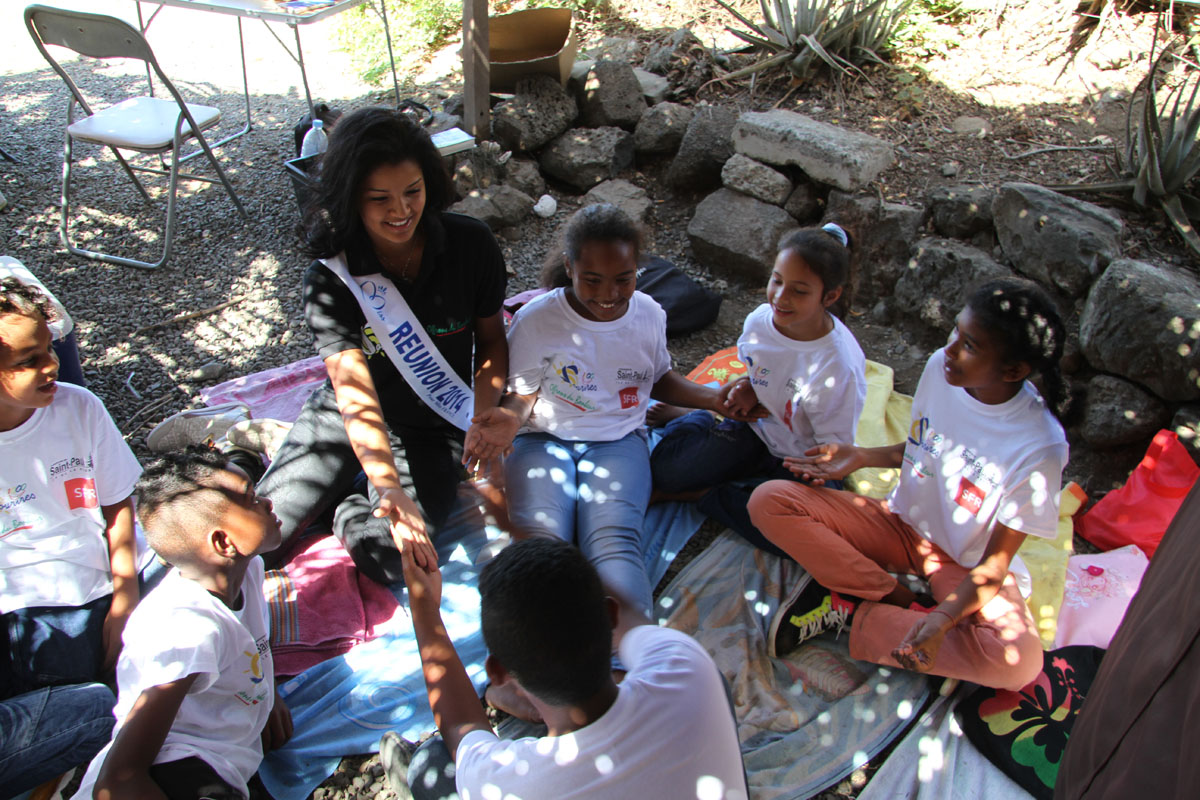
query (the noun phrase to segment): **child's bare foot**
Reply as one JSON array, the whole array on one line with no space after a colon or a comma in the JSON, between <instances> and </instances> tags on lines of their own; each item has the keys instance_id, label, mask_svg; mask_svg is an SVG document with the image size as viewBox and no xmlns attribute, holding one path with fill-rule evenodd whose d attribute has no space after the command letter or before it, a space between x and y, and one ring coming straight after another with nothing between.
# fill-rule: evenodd
<instances>
[{"instance_id":1,"label":"child's bare foot","mask_svg":"<svg viewBox=\"0 0 1200 800\"><path fill-rule=\"evenodd\" d=\"M518 690L512 682L500 685L490 684L485 693L485 700L492 707L509 715L528 722L540 724L544 722L539 712L524 694Z\"/></svg>"},{"instance_id":2,"label":"child's bare foot","mask_svg":"<svg viewBox=\"0 0 1200 800\"><path fill-rule=\"evenodd\" d=\"M646 424L650 427L660 427L665 425L669 422L688 413L688 409L664 403L655 403L648 408L646 414Z\"/></svg>"}]
</instances>

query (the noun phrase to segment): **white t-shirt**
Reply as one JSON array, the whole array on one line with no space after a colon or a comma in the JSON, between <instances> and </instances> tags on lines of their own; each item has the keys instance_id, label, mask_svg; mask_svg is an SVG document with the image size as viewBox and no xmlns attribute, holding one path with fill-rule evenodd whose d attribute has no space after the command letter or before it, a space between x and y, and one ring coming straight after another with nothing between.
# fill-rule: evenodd
<instances>
[{"instance_id":1,"label":"white t-shirt","mask_svg":"<svg viewBox=\"0 0 1200 800\"><path fill-rule=\"evenodd\" d=\"M732 712L718 671L706 651L694 640L679 631L647 625L631 629L621 641L620 658L630 669L611 708L594 723L564 736L502 740L489 731L473 731L463 738L456 755L456 785L463 800L488 800L492 798L618 800L649 798L656 800L743 799L747 797L740 750Z\"/></svg>"},{"instance_id":2,"label":"white t-shirt","mask_svg":"<svg viewBox=\"0 0 1200 800\"><path fill-rule=\"evenodd\" d=\"M523 395L539 393L531 415L522 431L546 432L570 441L617 441L643 424L652 386L672 368L666 345L666 315L657 302L644 293L635 291L625 313L617 320L601 322L586 319L571 308L563 288L539 296L522 307L513 318L508 331L509 361L509 389Z\"/></svg>"},{"instance_id":3,"label":"white t-shirt","mask_svg":"<svg viewBox=\"0 0 1200 800\"><path fill-rule=\"evenodd\" d=\"M111 565L101 506L115 504L130 496L142 469L100 400L87 389L61 382L49 407L38 409L18 428L0 433L0 613L36 606L79 606L112 592Z\"/></svg>"},{"instance_id":4,"label":"white t-shirt","mask_svg":"<svg viewBox=\"0 0 1200 800\"><path fill-rule=\"evenodd\" d=\"M124 646L117 664L118 695L114 740L142 691L198 674L184 700L154 763L159 764L196 756L209 765L222 779L248 796L247 783L257 770L263 757L260 737L274 702L274 669L269 643L268 611L262 588L265 566L257 556L249 563L241 588L241 608L234 611L195 582L172 569L132 612L123 635ZM88 799L111 744L94 757L75 798Z\"/></svg>"},{"instance_id":5,"label":"white t-shirt","mask_svg":"<svg viewBox=\"0 0 1200 800\"><path fill-rule=\"evenodd\" d=\"M775 457L799 456L814 445L829 443L853 443L857 421L862 411L866 396L865 357L852 332L834 316L833 329L823 337L812 341L800 341L789 338L775 328L770 305L765 302L747 316L738 343L739 358L748 366L748 377L759 401L771 415L754 423L753 428Z\"/></svg>"},{"instance_id":6,"label":"white t-shirt","mask_svg":"<svg viewBox=\"0 0 1200 800\"><path fill-rule=\"evenodd\" d=\"M994 524L998 523L1031 536L1052 538L1056 535L1061 475L1069 454L1065 433L1028 380L1013 399L998 405L985 404L970 396L965 389L951 386L945 380L943 349L930 356L914 395L911 427L905 448L900 480L889 498L890 510L965 567L975 567L982 557Z\"/></svg>"}]
</instances>

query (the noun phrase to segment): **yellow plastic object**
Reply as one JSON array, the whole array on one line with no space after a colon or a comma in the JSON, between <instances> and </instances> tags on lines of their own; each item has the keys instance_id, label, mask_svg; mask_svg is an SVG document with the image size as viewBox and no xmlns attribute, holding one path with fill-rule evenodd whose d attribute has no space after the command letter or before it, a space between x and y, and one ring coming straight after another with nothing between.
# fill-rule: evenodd
<instances>
[{"instance_id":1,"label":"yellow plastic object","mask_svg":"<svg viewBox=\"0 0 1200 800\"><path fill-rule=\"evenodd\" d=\"M860 446L875 447L901 443L907 437L911 419L912 398L893 390L894 372L889 366L868 360L866 366L867 392L863 410L858 421L855 443ZM899 470L895 468L866 468L852 473L845 479L845 488L860 494L881 499L885 498L899 479Z\"/></svg>"},{"instance_id":2,"label":"yellow plastic object","mask_svg":"<svg viewBox=\"0 0 1200 800\"><path fill-rule=\"evenodd\" d=\"M1030 573L1033 589L1027 603L1034 617L1043 646L1047 650L1053 648L1057 632L1057 621L1063 598L1068 560L1073 553L1073 516L1087 500L1087 495L1078 484L1071 482L1061 491L1057 535L1053 540L1027 536L1018 553Z\"/></svg>"}]
</instances>

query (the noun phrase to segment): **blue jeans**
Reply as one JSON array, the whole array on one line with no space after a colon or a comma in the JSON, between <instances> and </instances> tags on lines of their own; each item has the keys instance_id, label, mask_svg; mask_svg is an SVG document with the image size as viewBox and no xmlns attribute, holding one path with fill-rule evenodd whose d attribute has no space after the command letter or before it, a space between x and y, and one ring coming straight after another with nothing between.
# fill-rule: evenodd
<instances>
[{"instance_id":1,"label":"blue jeans","mask_svg":"<svg viewBox=\"0 0 1200 800\"><path fill-rule=\"evenodd\" d=\"M45 687L101 681L112 676L101 674L104 657L103 625L111 607L112 597L110 593L79 607L34 607L15 610L0 616L0 645L4 645L0 658L0 700ZM142 596L161 580L168 568L156 559L139 574L139 588Z\"/></svg>"},{"instance_id":2,"label":"blue jeans","mask_svg":"<svg viewBox=\"0 0 1200 800\"><path fill-rule=\"evenodd\" d=\"M421 744L412 756L407 773L407 783L415 800L460 800L456 787L456 777L455 764L441 736L434 735Z\"/></svg>"},{"instance_id":3,"label":"blue jeans","mask_svg":"<svg viewBox=\"0 0 1200 800\"><path fill-rule=\"evenodd\" d=\"M91 759L108 743L115 721L112 710L116 700L112 691L104 685L93 683L42 689L0 701L0 788L0 795L8 797L33 788Z\"/></svg>"},{"instance_id":4,"label":"blue jeans","mask_svg":"<svg viewBox=\"0 0 1200 800\"><path fill-rule=\"evenodd\" d=\"M612 442L566 441L546 433L525 433L516 437L511 455L504 462L510 518L518 528L536 534L552 535L576 545L598 571L603 581L648 613L651 607L651 588L645 568L642 546L642 527L651 489L650 461L646 435L641 429Z\"/></svg>"},{"instance_id":5,"label":"blue jeans","mask_svg":"<svg viewBox=\"0 0 1200 800\"><path fill-rule=\"evenodd\" d=\"M759 532L750 519L747 506L754 488L768 480L781 479L796 481L801 480L784 467L781 459L774 456L749 424L729 419L719 421L709 412L697 409L665 425L663 436L652 452L651 465L654 487L664 492L675 493L708 490L696 503L699 510L727 527L758 548L784 558L791 558ZM842 481L828 481L826 487L838 489L842 487Z\"/></svg>"}]
</instances>

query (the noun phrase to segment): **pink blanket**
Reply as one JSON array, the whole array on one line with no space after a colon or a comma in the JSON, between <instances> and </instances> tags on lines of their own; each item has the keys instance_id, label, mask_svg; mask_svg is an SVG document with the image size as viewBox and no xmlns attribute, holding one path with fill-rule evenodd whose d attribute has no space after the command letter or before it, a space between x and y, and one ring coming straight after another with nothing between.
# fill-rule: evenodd
<instances>
[{"instance_id":1,"label":"pink blanket","mask_svg":"<svg viewBox=\"0 0 1200 800\"><path fill-rule=\"evenodd\" d=\"M308 397L326 378L327 373L322 359L318 355L307 359L231 380L203 390L201 394L202 402L207 406L230 402L242 402L250 407L251 418L267 418L294 423Z\"/></svg>"},{"instance_id":2,"label":"pink blanket","mask_svg":"<svg viewBox=\"0 0 1200 800\"><path fill-rule=\"evenodd\" d=\"M263 589L269 606L272 651L277 675L295 675L316 664L349 651L353 646L406 626L408 618L391 591L358 573L349 555L333 535L313 540L282 569L267 571Z\"/></svg>"}]
</instances>

